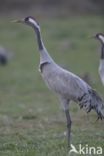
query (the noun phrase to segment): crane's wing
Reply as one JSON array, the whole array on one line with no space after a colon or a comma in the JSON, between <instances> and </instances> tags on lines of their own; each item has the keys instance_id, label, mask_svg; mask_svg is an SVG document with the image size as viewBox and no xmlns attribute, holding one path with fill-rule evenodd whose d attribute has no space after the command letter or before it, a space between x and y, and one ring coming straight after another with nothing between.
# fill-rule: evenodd
<instances>
[{"instance_id":1,"label":"crane's wing","mask_svg":"<svg viewBox=\"0 0 104 156\"><path fill-rule=\"evenodd\" d=\"M77 98L81 97L84 93L88 93L88 89L92 88L86 83L86 82L76 75L72 73L65 70L61 71L58 75L59 75L59 79L60 83L64 85L66 90L67 90L67 93L69 91L72 95L73 93L73 97L75 94L76 99Z\"/></svg>"}]
</instances>

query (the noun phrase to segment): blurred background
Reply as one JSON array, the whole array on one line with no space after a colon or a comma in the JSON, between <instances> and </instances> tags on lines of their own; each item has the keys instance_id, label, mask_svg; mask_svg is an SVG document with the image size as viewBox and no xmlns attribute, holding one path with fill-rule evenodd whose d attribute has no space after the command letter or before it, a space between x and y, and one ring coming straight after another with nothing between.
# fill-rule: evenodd
<instances>
[{"instance_id":1,"label":"blurred background","mask_svg":"<svg viewBox=\"0 0 104 156\"><path fill-rule=\"evenodd\" d=\"M23 14L28 13L26 12L32 13L32 12L36 14L36 13L40 15L41 16L60 16L69 16L70 14L77 15L88 14L92 13L99 14L103 14L104 12L104 1L102 0L78 0L76 3L76 0L64 0L66 1L60 0L52 0L54 1L48 0L14 0L6 0L2 1L2 0L0 2L0 12L4 14L11 13L15 14L13 13Z\"/></svg>"},{"instance_id":2,"label":"blurred background","mask_svg":"<svg viewBox=\"0 0 104 156\"><path fill-rule=\"evenodd\" d=\"M22 18L30 15L36 18L40 25L45 46L52 57L58 64L83 78L87 82L95 89L99 92L104 99L104 88L99 77L98 72L99 63L101 52L101 45L96 39L87 39L91 36L99 32L104 33L104 0L51 0L0 0L0 55L2 55L2 60L0 57L0 132L0 156L41 156L63 156L67 155L66 126L66 122L65 117L58 100L52 92L48 90L41 78L39 71L38 73L39 57L38 48L35 34L31 28L21 24L11 23L11 20ZM97 117L95 113L86 114L85 111L79 109L78 104L71 102L70 109L73 124L72 125L72 142L76 147L81 143L83 146L87 144L90 146L100 146L104 149L104 121L95 122Z\"/></svg>"}]
</instances>

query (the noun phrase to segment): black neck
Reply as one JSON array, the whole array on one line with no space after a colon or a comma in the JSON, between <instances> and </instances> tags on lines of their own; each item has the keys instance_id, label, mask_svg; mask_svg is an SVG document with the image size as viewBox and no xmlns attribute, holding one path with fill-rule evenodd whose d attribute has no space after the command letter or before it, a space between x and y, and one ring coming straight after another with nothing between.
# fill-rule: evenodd
<instances>
[{"instance_id":1,"label":"black neck","mask_svg":"<svg viewBox=\"0 0 104 156\"><path fill-rule=\"evenodd\" d=\"M37 37L37 39L39 50L43 50L44 46L43 48L43 45L40 32L39 29L35 28L34 27Z\"/></svg>"},{"instance_id":2,"label":"black neck","mask_svg":"<svg viewBox=\"0 0 104 156\"><path fill-rule=\"evenodd\" d=\"M34 29L36 33L38 45L39 50L40 54L40 64L44 63L45 62L54 62L50 55L48 53L42 41L42 39L40 29L36 28L35 26Z\"/></svg>"},{"instance_id":3,"label":"black neck","mask_svg":"<svg viewBox=\"0 0 104 156\"><path fill-rule=\"evenodd\" d=\"M101 55L101 59L104 59L104 44L102 44Z\"/></svg>"}]
</instances>

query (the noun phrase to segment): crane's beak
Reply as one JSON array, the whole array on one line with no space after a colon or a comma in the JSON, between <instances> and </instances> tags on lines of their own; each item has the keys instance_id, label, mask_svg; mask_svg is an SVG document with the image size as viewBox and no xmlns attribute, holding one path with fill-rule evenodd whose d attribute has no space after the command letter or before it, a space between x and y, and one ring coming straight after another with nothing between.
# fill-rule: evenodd
<instances>
[{"instance_id":1,"label":"crane's beak","mask_svg":"<svg viewBox=\"0 0 104 156\"><path fill-rule=\"evenodd\" d=\"M24 19L21 19L17 20L13 20L10 22L17 23L24 23Z\"/></svg>"},{"instance_id":2,"label":"crane's beak","mask_svg":"<svg viewBox=\"0 0 104 156\"><path fill-rule=\"evenodd\" d=\"M93 36L89 36L88 39L93 39L97 37L95 36L94 34Z\"/></svg>"}]
</instances>

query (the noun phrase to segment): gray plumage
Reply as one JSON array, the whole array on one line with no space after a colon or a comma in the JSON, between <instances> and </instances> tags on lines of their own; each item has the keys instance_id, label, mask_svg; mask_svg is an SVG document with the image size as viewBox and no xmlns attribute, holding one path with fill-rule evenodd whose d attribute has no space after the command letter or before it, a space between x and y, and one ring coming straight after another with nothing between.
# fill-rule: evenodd
<instances>
[{"instance_id":1,"label":"gray plumage","mask_svg":"<svg viewBox=\"0 0 104 156\"><path fill-rule=\"evenodd\" d=\"M8 62L13 56L12 52L11 52L5 48L1 46L0 47L0 64L4 66L4 64L5 66Z\"/></svg>"},{"instance_id":2,"label":"gray plumage","mask_svg":"<svg viewBox=\"0 0 104 156\"><path fill-rule=\"evenodd\" d=\"M64 69L63 69L54 63L44 63L41 72L41 74L45 82L49 89L50 89L58 94L58 96L64 99L71 100L75 102L79 103L79 104L81 108L85 108L86 111L89 112L93 109L97 112L98 116L98 118L101 118L101 120L104 116L104 105L102 100L98 94L97 94L95 90L94 90L85 82L77 76L72 73L67 71ZM63 109L68 109L65 105L66 108Z\"/></svg>"},{"instance_id":3,"label":"gray plumage","mask_svg":"<svg viewBox=\"0 0 104 156\"><path fill-rule=\"evenodd\" d=\"M100 33L97 33L95 36L95 38L99 40L101 44L101 55L100 60L99 69L98 70L101 81L104 86L104 34Z\"/></svg>"},{"instance_id":4,"label":"gray plumage","mask_svg":"<svg viewBox=\"0 0 104 156\"><path fill-rule=\"evenodd\" d=\"M4 48L2 47L0 47L0 64L2 65L6 65L8 61L7 53L6 52Z\"/></svg>"},{"instance_id":5,"label":"gray plumage","mask_svg":"<svg viewBox=\"0 0 104 156\"><path fill-rule=\"evenodd\" d=\"M68 139L68 145L70 144L70 140L71 124L71 118L69 112L69 105L70 101L73 101L79 104L81 108L85 108L87 112L89 112L93 109L97 112L98 118L102 119L103 117L104 119L104 105L103 101L100 97L96 92L95 90L94 90L85 82L79 77L72 73L62 68L54 62L54 61L50 56L47 51L42 41L40 29L40 27L39 25L33 17L26 17L25 19L19 20L15 22L20 22L25 23L30 26L34 29L37 37L38 44L40 55L40 61L39 70L41 74L43 79L50 90L51 90L57 94L63 106L64 111L65 111L67 122L67 127L68 133L67 131Z\"/></svg>"}]
</instances>

